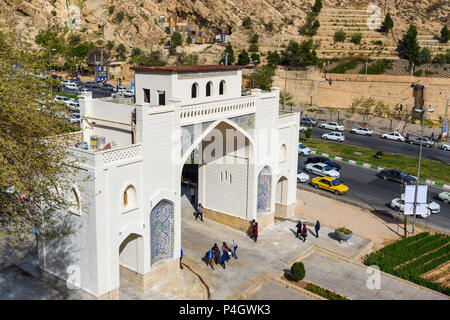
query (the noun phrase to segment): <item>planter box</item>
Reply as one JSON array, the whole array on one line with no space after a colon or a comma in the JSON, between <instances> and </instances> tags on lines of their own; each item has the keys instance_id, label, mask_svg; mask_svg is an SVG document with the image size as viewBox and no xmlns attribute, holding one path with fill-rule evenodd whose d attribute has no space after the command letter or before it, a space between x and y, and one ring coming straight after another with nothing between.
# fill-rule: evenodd
<instances>
[{"instance_id":1,"label":"planter box","mask_svg":"<svg viewBox=\"0 0 450 320\"><path fill-rule=\"evenodd\" d=\"M346 241L350 239L352 237L353 233L347 234L341 233L337 231L337 230L336 228L335 233L339 241Z\"/></svg>"}]
</instances>

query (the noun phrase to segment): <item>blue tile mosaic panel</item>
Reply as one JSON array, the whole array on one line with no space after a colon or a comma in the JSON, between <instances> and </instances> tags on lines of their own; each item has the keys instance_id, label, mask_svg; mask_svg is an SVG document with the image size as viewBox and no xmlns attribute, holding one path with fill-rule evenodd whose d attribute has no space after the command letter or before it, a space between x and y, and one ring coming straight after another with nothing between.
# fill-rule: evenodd
<instances>
[{"instance_id":1,"label":"blue tile mosaic panel","mask_svg":"<svg viewBox=\"0 0 450 320\"><path fill-rule=\"evenodd\" d=\"M151 233L151 265L161 260L173 258L174 246L174 207L172 203L163 199L152 209L150 217Z\"/></svg>"},{"instance_id":2,"label":"blue tile mosaic panel","mask_svg":"<svg viewBox=\"0 0 450 320\"><path fill-rule=\"evenodd\" d=\"M272 180L270 168L264 167L260 172L258 176L258 181L257 204L257 210L260 211L267 211L270 207L271 186Z\"/></svg>"}]
</instances>

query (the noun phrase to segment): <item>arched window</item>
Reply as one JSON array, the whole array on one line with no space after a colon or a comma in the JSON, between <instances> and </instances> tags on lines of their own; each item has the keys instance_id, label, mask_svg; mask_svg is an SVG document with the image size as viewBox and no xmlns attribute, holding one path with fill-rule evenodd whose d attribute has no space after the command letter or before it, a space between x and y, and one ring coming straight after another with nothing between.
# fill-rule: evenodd
<instances>
[{"instance_id":1,"label":"arched window","mask_svg":"<svg viewBox=\"0 0 450 320\"><path fill-rule=\"evenodd\" d=\"M81 215L81 209L80 200L75 188L72 188L69 193L69 199L68 197L69 207L69 212L73 214L80 215Z\"/></svg>"},{"instance_id":2,"label":"arched window","mask_svg":"<svg viewBox=\"0 0 450 320\"><path fill-rule=\"evenodd\" d=\"M223 95L225 92L225 82L223 79L220 83L219 88L219 95Z\"/></svg>"},{"instance_id":3,"label":"arched window","mask_svg":"<svg viewBox=\"0 0 450 320\"><path fill-rule=\"evenodd\" d=\"M135 188L131 185L125 189L123 196L123 205L125 208L129 208L136 207L136 192Z\"/></svg>"},{"instance_id":4,"label":"arched window","mask_svg":"<svg viewBox=\"0 0 450 320\"><path fill-rule=\"evenodd\" d=\"M191 88L191 98L197 98L198 94L198 84L196 83L194 83Z\"/></svg>"},{"instance_id":5,"label":"arched window","mask_svg":"<svg viewBox=\"0 0 450 320\"><path fill-rule=\"evenodd\" d=\"M210 80L206 85L206 96L211 96L212 94L212 83Z\"/></svg>"},{"instance_id":6,"label":"arched window","mask_svg":"<svg viewBox=\"0 0 450 320\"><path fill-rule=\"evenodd\" d=\"M280 152L279 159L280 162L286 161L287 157L287 152L286 145L284 144L282 144L280 148Z\"/></svg>"}]
</instances>

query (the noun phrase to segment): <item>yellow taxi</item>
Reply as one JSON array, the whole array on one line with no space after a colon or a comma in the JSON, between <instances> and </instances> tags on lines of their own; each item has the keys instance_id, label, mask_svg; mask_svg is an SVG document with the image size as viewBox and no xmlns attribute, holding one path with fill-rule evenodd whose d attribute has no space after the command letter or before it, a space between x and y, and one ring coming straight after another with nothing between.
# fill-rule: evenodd
<instances>
[{"instance_id":1,"label":"yellow taxi","mask_svg":"<svg viewBox=\"0 0 450 320\"><path fill-rule=\"evenodd\" d=\"M341 194L345 194L349 189L346 185L341 184L337 179L331 177L325 176L327 177L316 177L311 180L312 185L317 189L318 188L324 189L332 192L337 195Z\"/></svg>"}]
</instances>

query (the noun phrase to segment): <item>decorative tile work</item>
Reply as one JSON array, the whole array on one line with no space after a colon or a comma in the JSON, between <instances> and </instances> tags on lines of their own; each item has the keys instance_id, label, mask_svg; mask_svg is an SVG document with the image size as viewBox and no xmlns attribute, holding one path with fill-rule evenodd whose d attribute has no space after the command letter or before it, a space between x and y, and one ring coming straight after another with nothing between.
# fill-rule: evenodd
<instances>
[{"instance_id":1,"label":"decorative tile work","mask_svg":"<svg viewBox=\"0 0 450 320\"><path fill-rule=\"evenodd\" d=\"M258 176L258 182L257 205L257 210L260 211L266 211L268 210L270 206L271 186L272 181L271 172L269 168L268 167L264 167L261 171Z\"/></svg>"},{"instance_id":2,"label":"decorative tile work","mask_svg":"<svg viewBox=\"0 0 450 320\"><path fill-rule=\"evenodd\" d=\"M173 258L174 244L174 207L172 203L163 199L152 209L150 217L151 231L151 265L161 260Z\"/></svg>"},{"instance_id":3,"label":"decorative tile work","mask_svg":"<svg viewBox=\"0 0 450 320\"><path fill-rule=\"evenodd\" d=\"M245 130L252 129L254 129L254 125L255 121L254 122L255 116L254 112L253 114L249 114L237 117L230 118L228 119L232 121L235 123L240 127Z\"/></svg>"}]
</instances>

